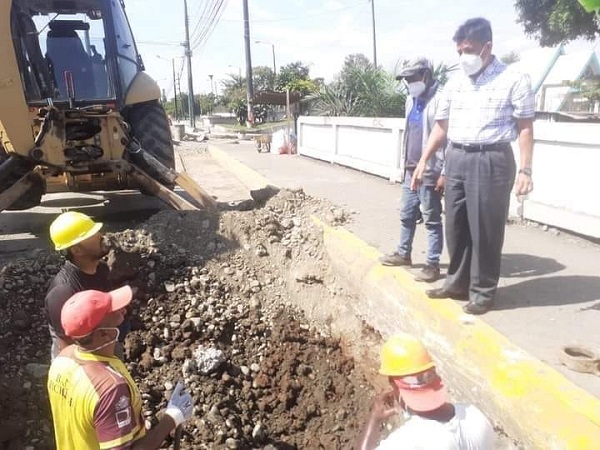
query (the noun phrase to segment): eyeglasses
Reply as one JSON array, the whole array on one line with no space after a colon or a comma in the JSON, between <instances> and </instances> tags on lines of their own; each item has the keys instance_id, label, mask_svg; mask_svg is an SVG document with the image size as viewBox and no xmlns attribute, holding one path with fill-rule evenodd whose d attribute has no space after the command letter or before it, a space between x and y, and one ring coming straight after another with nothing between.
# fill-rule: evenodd
<instances>
[{"instance_id":1,"label":"eyeglasses","mask_svg":"<svg viewBox=\"0 0 600 450\"><path fill-rule=\"evenodd\" d=\"M406 389L421 389L431 385L439 379L439 377L434 367L428 370L417 374L394 378L394 382L401 388Z\"/></svg>"}]
</instances>

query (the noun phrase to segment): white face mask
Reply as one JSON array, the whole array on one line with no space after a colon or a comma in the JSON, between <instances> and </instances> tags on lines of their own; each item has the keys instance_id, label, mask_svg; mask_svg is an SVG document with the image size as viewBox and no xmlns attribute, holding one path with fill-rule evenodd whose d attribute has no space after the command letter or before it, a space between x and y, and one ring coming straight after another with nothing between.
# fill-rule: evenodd
<instances>
[{"instance_id":1,"label":"white face mask","mask_svg":"<svg viewBox=\"0 0 600 450\"><path fill-rule=\"evenodd\" d=\"M422 81L417 81L415 82L407 83L407 87L409 94L413 97L418 97L425 92L426 88L426 84Z\"/></svg>"},{"instance_id":2,"label":"white face mask","mask_svg":"<svg viewBox=\"0 0 600 450\"><path fill-rule=\"evenodd\" d=\"M481 57L481 54L485 48L485 45L481 51L478 55L468 54L464 53L460 55L459 60L461 66L464 72L469 76L473 75L479 72L483 65L483 61Z\"/></svg>"},{"instance_id":3,"label":"white face mask","mask_svg":"<svg viewBox=\"0 0 600 450\"><path fill-rule=\"evenodd\" d=\"M93 349L83 349L85 352L92 353L104 348L116 342L120 336L120 332L119 328L113 327L100 327L95 330L95 331L104 330L109 331L107 330L112 330L116 331L116 333L115 338Z\"/></svg>"}]
</instances>

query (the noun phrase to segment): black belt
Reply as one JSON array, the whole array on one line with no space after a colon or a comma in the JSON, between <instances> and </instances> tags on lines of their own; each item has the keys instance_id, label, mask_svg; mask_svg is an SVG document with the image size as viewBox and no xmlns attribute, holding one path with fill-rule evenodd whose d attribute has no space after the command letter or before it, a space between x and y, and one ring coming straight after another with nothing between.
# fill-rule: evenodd
<instances>
[{"instance_id":1,"label":"black belt","mask_svg":"<svg viewBox=\"0 0 600 450\"><path fill-rule=\"evenodd\" d=\"M509 142L498 142L500 143L486 144L468 144L452 143L453 147L464 150L468 152L498 151L504 151L510 149L511 147Z\"/></svg>"}]
</instances>

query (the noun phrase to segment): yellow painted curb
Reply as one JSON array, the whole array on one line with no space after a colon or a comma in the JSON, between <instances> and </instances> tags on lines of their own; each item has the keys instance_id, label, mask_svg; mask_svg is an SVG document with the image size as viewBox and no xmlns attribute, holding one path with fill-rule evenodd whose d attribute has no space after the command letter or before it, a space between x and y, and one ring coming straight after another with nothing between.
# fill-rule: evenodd
<instances>
[{"instance_id":1,"label":"yellow painted curb","mask_svg":"<svg viewBox=\"0 0 600 450\"><path fill-rule=\"evenodd\" d=\"M209 144L208 149L209 153L213 159L217 161L220 165L228 170L245 185L251 190L263 188L268 185L275 186L267 180L267 179L236 159L230 156L225 152L213 144Z\"/></svg>"},{"instance_id":2,"label":"yellow painted curb","mask_svg":"<svg viewBox=\"0 0 600 450\"><path fill-rule=\"evenodd\" d=\"M505 426L509 434L527 444L528 448L553 449L600 449L600 400L574 384L553 368L535 358L514 344L482 320L465 314L457 303L448 299L436 300L426 297L423 285L415 282L413 275L402 269L385 267L378 263L379 252L343 228L332 228L314 217L313 219L323 230L325 243L331 258L340 269L347 272L345 277L355 280L363 292L377 293L360 312L367 313L374 308L381 308L382 316L396 317L396 329L415 333L423 339L444 368L444 373L452 373L451 378L462 386L461 393L471 397ZM369 323L375 328L381 330L381 323ZM475 389L474 395L469 395L469 389Z\"/></svg>"},{"instance_id":3,"label":"yellow painted curb","mask_svg":"<svg viewBox=\"0 0 600 450\"><path fill-rule=\"evenodd\" d=\"M433 300L425 295L423 285L415 282L413 276L403 269L380 266L378 260L380 253L344 228L333 228L314 218L323 231L324 243L335 269L355 288L361 299L354 307L356 314L384 335L403 330L419 336L436 357L436 361L450 385L458 387L461 395L481 406L492 419L501 423L510 436L519 439L529 448L582 450L600 448L600 400L574 384L557 371L521 349L482 320L465 314L457 303L449 299ZM215 146L209 145L210 154L251 190L271 184L267 179Z\"/></svg>"}]
</instances>

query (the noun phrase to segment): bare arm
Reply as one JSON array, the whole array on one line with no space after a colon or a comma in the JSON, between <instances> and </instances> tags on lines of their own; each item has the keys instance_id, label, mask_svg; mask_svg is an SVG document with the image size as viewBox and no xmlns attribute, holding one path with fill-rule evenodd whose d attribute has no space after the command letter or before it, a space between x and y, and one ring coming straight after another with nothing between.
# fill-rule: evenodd
<instances>
[{"instance_id":1,"label":"bare arm","mask_svg":"<svg viewBox=\"0 0 600 450\"><path fill-rule=\"evenodd\" d=\"M530 119L517 119L518 135L518 140L520 151L520 169L531 169L532 165L533 147L534 143L533 126L533 119L529 118ZM515 195L525 195L533 190L533 182L531 176L527 175L523 173L519 173L516 178L515 187Z\"/></svg>"},{"instance_id":2,"label":"bare arm","mask_svg":"<svg viewBox=\"0 0 600 450\"><path fill-rule=\"evenodd\" d=\"M356 450L371 450L375 449L380 439L381 433L381 422L370 415L367 423L365 427L361 433L357 442Z\"/></svg>"},{"instance_id":3,"label":"bare arm","mask_svg":"<svg viewBox=\"0 0 600 450\"><path fill-rule=\"evenodd\" d=\"M425 172L427 162L436 151L445 144L447 140L448 120L438 120L434 125L428 139L427 145L424 149L420 160L413 174L411 182L411 189L416 190L420 183Z\"/></svg>"},{"instance_id":4,"label":"bare arm","mask_svg":"<svg viewBox=\"0 0 600 450\"><path fill-rule=\"evenodd\" d=\"M131 450L152 450L159 449L161 445L169 434L175 427L175 422L170 416L164 415L157 425L150 430L143 438L132 443Z\"/></svg>"},{"instance_id":5,"label":"bare arm","mask_svg":"<svg viewBox=\"0 0 600 450\"><path fill-rule=\"evenodd\" d=\"M371 409L367 423L360 436L355 447L358 450L372 450L376 448L379 442L381 433L381 423L398 413L398 406L396 403L396 393L389 391L377 396Z\"/></svg>"},{"instance_id":6,"label":"bare arm","mask_svg":"<svg viewBox=\"0 0 600 450\"><path fill-rule=\"evenodd\" d=\"M518 135L518 139L520 151L520 168L531 168L532 162L534 138L533 135L533 119L517 119Z\"/></svg>"}]
</instances>

